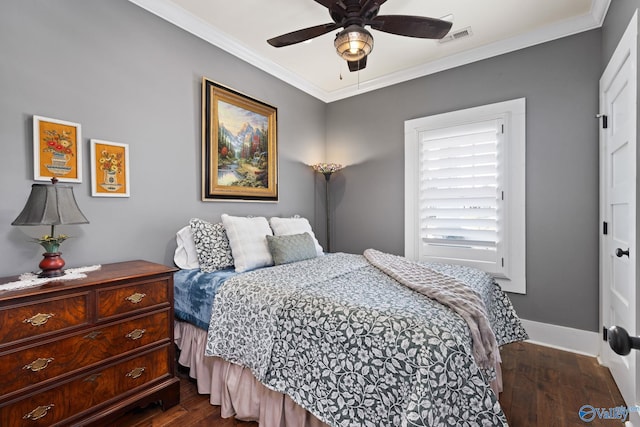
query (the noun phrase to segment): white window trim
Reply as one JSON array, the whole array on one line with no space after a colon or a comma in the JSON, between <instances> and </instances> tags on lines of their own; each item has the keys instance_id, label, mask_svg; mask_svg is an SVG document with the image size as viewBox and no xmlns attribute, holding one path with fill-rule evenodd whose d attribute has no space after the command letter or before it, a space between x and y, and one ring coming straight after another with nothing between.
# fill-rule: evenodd
<instances>
[{"instance_id":1,"label":"white window trim","mask_svg":"<svg viewBox=\"0 0 640 427\"><path fill-rule=\"evenodd\" d=\"M504 148L508 180L504 181L505 201L507 212L505 224L507 237L504 243L506 264L504 274L495 278L504 291L526 294L526 232L525 209L525 144L526 135L525 120L526 107L525 98L512 100L405 121L405 256L416 261L419 255L419 230L418 203L419 181L419 147L420 133L432 129L456 126L475 121L489 119L499 116L505 117L505 144Z\"/></svg>"}]
</instances>

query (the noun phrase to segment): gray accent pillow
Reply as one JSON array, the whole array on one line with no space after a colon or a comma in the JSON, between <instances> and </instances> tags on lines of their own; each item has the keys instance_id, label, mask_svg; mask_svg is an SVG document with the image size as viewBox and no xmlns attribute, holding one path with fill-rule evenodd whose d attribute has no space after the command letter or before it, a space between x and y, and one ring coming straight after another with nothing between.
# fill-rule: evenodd
<instances>
[{"instance_id":1,"label":"gray accent pillow","mask_svg":"<svg viewBox=\"0 0 640 427\"><path fill-rule=\"evenodd\" d=\"M231 250L225 229L222 223L213 224L198 218L193 218L190 222L190 228L191 228L201 271L206 272L211 272L234 266L234 262Z\"/></svg>"},{"instance_id":2,"label":"gray accent pillow","mask_svg":"<svg viewBox=\"0 0 640 427\"><path fill-rule=\"evenodd\" d=\"M299 234L276 236L266 235L269 250L276 265L300 261L317 257L317 253L314 240L310 233L306 233Z\"/></svg>"}]
</instances>

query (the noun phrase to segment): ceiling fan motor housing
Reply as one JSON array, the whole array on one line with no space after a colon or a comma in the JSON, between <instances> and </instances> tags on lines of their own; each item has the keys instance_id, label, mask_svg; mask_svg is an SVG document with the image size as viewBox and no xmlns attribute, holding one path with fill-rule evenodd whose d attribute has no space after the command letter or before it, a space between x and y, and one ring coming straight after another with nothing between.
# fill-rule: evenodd
<instances>
[{"instance_id":1,"label":"ceiling fan motor housing","mask_svg":"<svg viewBox=\"0 0 640 427\"><path fill-rule=\"evenodd\" d=\"M337 35L334 42L335 47L339 56L348 61L358 61L371 53L373 46L373 36L364 28L357 25L350 25L340 32Z\"/></svg>"}]
</instances>

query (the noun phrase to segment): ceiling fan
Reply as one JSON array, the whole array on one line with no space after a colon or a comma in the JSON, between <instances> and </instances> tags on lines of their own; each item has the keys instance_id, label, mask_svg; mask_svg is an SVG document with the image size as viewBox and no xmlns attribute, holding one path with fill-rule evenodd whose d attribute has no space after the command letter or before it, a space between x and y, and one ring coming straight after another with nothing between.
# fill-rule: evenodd
<instances>
[{"instance_id":1,"label":"ceiling fan","mask_svg":"<svg viewBox=\"0 0 640 427\"><path fill-rule=\"evenodd\" d=\"M378 15L379 7L388 0L313 0L328 9L331 17L334 22L311 27L295 31L272 38L266 41L274 47L284 47L314 38L339 28L345 28L336 35L334 43L339 56L347 61L350 71L356 71L365 69L368 55L373 49L373 36L364 27L369 26L373 29L397 35L420 38L439 39L445 36L452 26L451 22L433 18L407 15Z\"/></svg>"}]
</instances>

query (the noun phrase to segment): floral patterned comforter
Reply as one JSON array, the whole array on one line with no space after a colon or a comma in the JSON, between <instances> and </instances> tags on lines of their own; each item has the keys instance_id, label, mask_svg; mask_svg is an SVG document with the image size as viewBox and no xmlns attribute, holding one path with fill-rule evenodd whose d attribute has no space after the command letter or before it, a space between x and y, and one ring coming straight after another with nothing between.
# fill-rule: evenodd
<instances>
[{"instance_id":1,"label":"floral patterned comforter","mask_svg":"<svg viewBox=\"0 0 640 427\"><path fill-rule=\"evenodd\" d=\"M219 290L214 302L205 355L219 357L250 368L257 379L273 390L287 394L297 403L331 426L507 426L505 417L489 384L496 372L479 368L474 361L469 330L464 320L445 306L407 288L374 267L361 255L337 253L305 261L252 271L229 278ZM451 265L429 264L435 270L455 277L477 291L484 302L499 345L526 339L526 334L507 297L487 274L471 268Z\"/></svg>"}]
</instances>

